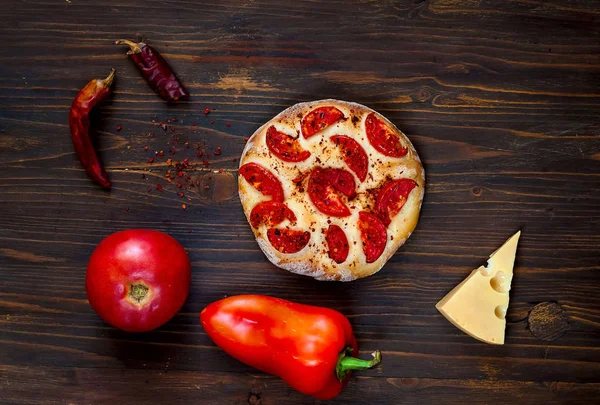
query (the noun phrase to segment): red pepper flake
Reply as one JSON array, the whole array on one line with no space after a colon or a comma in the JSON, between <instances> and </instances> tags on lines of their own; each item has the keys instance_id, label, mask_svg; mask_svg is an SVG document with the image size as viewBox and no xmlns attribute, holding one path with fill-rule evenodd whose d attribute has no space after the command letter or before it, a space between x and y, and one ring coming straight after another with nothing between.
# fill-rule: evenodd
<instances>
[{"instance_id":1,"label":"red pepper flake","mask_svg":"<svg viewBox=\"0 0 600 405\"><path fill-rule=\"evenodd\" d=\"M199 151L197 155L198 159L199 158L203 156L203 151Z\"/></svg>"},{"instance_id":2,"label":"red pepper flake","mask_svg":"<svg viewBox=\"0 0 600 405\"><path fill-rule=\"evenodd\" d=\"M149 150L149 146L147 145L146 146L145 145L143 149L145 150L143 151L148 151Z\"/></svg>"},{"instance_id":3,"label":"red pepper flake","mask_svg":"<svg viewBox=\"0 0 600 405\"><path fill-rule=\"evenodd\" d=\"M162 191L163 190L163 186L160 184L158 184L157 183L156 188L158 191Z\"/></svg>"},{"instance_id":4,"label":"red pepper flake","mask_svg":"<svg viewBox=\"0 0 600 405\"><path fill-rule=\"evenodd\" d=\"M161 150L155 153L158 157L164 157L164 152L165 151Z\"/></svg>"},{"instance_id":5,"label":"red pepper flake","mask_svg":"<svg viewBox=\"0 0 600 405\"><path fill-rule=\"evenodd\" d=\"M185 197L184 196L184 193L182 192L178 192L177 195L181 198Z\"/></svg>"},{"instance_id":6,"label":"red pepper flake","mask_svg":"<svg viewBox=\"0 0 600 405\"><path fill-rule=\"evenodd\" d=\"M189 163L189 162L188 158L184 158L183 163L183 164L187 166Z\"/></svg>"},{"instance_id":7,"label":"red pepper flake","mask_svg":"<svg viewBox=\"0 0 600 405\"><path fill-rule=\"evenodd\" d=\"M172 132L175 132L175 128L172 126L169 127Z\"/></svg>"},{"instance_id":8,"label":"red pepper flake","mask_svg":"<svg viewBox=\"0 0 600 405\"><path fill-rule=\"evenodd\" d=\"M230 122L226 122L226 124L224 124L228 127L231 127L231 123Z\"/></svg>"},{"instance_id":9,"label":"red pepper flake","mask_svg":"<svg viewBox=\"0 0 600 405\"><path fill-rule=\"evenodd\" d=\"M200 186L201 182L201 180L199 179L196 180L196 185L199 186Z\"/></svg>"},{"instance_id":10,"label":"red pepper flake","mask_svg":"<svg viewBox=\"0 0 600 405\"><path fill-rule=\"evenodd\" d=\"M121 125L118 125L116 128L117 131L121 131L122 127Z\"/></svg>"},{"instance_id":11,"label":"red pepper flake","mask_svg":"<svg viewBox=\"0 0 600 405\"><path fill-rule=\"evenodd\" d=\"M151 192L152 191L152 187L148 187L148 192Z\"/></svg>"},{"instance_id":12,"label":"red pepper flake","mask_svg":"<svg viewBox=\"0 0 600 405\"><path fill-rule=\"evenodd\" d=\"M186 178L187 181L190 181L191 180L191 176L187 175Z\"/></svg>"},{"instance_id":13,"label":"red pepper flake","mask_svg":"<svg viewBox=\"0 0 600 405\"><path fill-rule=\"evenodd\" d=\"M167 166L172 166L172 158L168 158L166 162Z\"/></svg>"},{"instance_id":14,"label":"red pepper flake","mask_svg":"<svg viewBox=\"0 0 600 405\"><path fill-rule=\"evenodd\" d=\"M175 137L173 138L174 142L178 142L179 140L179 138L177 137Z\"/></svg>"},{"instance_id":15,"label":"red pepper flake","mask_svg":"<svg viewBox=\"0 0 600 405\"><path fill-rule=\"evenodd\" d=\"M214 151L214 155L221 155L221 148L222 147L218 146L216 151Z\"/></svg>"},{"instance_id":16,"label":"red pepper flake","mask_svg":"<svg viewBox=\"0 0 600 405\"><path fill-rule=\"evenodd\" d=\"M152 164L154 161L154 157L153 159L152 157L148 159L147 163Z\"/></svg>"},{"instance_id":17,"label":"red pepper flake","mask_svg":"<svg viewBox=\"0 0 600 405\"><path fill-rule=\"evenodd\" d=\"M205 185L204 188L204 189L208 189L211 187L209 185Z\"/></svg>"},{"instance_id":18,"label":"red pepper flake","mask_svg":"<svg viewBox=\"0 0 600 405\"><path fill-rule=\"evenodd\" d=\"M181 183L177 183L177 187L179 188L183 188L183 184Z\"/></svg>"},{"instance_id":19,"label":"red pepper flake","mask_svg":"<svg viewBox=\"0 0 600 405\"><path fill-rule=\"evenodd\" d=\"M206 167L210 166L209 165L209 163L205 158L202 162L202 164Z\"/></svg>"},{"instance_id":20,"label":"red pepper flake","mask_svg":"<svg viewBox=\"0 0 600 405\"><path fill-rule=\"evenodd\" d=\"M179 176L177 177L183 177L183 172L182 171L178 171L177 175Z\"/></svg>"},{"instance_id":21,"label":"red pepper flake","mask_svg":"<svg viewBox=\"0 0 600 405\"><path fill-rule=\"evenodd\" d=\"M216 121L215 120L211 120L210 124L212 125L215 124Z\"/></svg>"},{"instance_id":22,"label":"red pepper flake","mask_svg":"<svg viewBox=\"0 0 600 405\"><path fill-rule=\"evenodd\" d=\"M223 173L223 169L221 167L218 171L218 173Z\"/></svg>"},{"instance_id":23,"label":"red pepper flake","mask_svg":"<svg viewBox=\"0 0 600 405\"><path fill-rule=\"evenodd\" d=\"M249 137L244 137L244 140L247 141L249 140Z\"/></svg>"},{"instance_id":24,"label":"red pepper flake","mask_svg":"<svg viewBox=\"0 0 600 405\"><path fill-rule=\"evenodd\" d=\"M205 108L204 110L204 114L207 115L211 112L210 108Z\"/></svg>"},{"instance_id":25,"label":"red pepper flake","mask_svg":"<svg viewBox=\"0 0 600 405\"><path fill-rule=\"evenodd\" d=\"M187 209L187 205L186 204L182 204L181 207L182 209L186 210Z\"/></svg>"},{"instance_id":26,"label":"red pepper flake","mask_svg":"<svg viewBox=\"0 0 600 405\"><path fill-rule=\"evenodd\" d=\"M129 211L129 207L125 207L125 211Z\"/></svg>"}]
</instances>

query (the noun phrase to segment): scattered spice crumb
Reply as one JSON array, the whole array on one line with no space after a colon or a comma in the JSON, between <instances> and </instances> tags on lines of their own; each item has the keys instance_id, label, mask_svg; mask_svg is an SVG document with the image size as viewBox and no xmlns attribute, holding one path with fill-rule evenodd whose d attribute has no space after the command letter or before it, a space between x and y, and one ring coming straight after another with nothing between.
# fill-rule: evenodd
<instances>
[{"instance_id":1,"label":"scattered spice crumb","mask_svg":"<svg viewBox=\"0 0 600 405\"><path fill-rule=\"evenodd\" d=\"M204 114L207 115L211 112L210 108L205 108L204 110Z\"/></svg>"},{"instance_id":2,"label":"scattered spice crumb","mask_svg":"<svg viewBox=\"0 0 600 405\"><path fill-rule=\"evenodd\" d=\"M218 146L216 151L214 151L214 155L221 155L221 146Z\"/></svg>"},{"instance_id":3,"label":"scattered spice crumb","mask_svg":"<svg viewBox=\"0 0 600 405\"><path fill-rule=\"evenodd\" d=\"M187 209L187 205L186 204L182 204L181 207L182 209L186 210Z\"/></svg>"},{"instance_id":4,"label":"scattered spice crumb","mask_svg":"<svg viewBox=\"0 0 600 405\"><path fill-rule=\"evenodd\" d=\"M152 157L148 159L147 163L152 164L154 162L154 158Z\"/></svg>"},{"instance_id":5,"label":"scattered spice crumb","mask_svg":"<svg viewBox=\"0 0 600 405\"><path fill-rule=\"evenodd\" d=\"M181 198L185 197L184 196L184 193L182 192L178 192L177 195Z\"/></svg>"},{"instance_id":6,"label":"scattered spice crumb","mask_svg":"<svg viewBox=\"0 0 600 405\"><path fill-rule=\"evenodd\" d=\"M215 124L216 121L215 120L211 120L210 124L213 125L211 124Z\"/></svg>"}]
</instances>

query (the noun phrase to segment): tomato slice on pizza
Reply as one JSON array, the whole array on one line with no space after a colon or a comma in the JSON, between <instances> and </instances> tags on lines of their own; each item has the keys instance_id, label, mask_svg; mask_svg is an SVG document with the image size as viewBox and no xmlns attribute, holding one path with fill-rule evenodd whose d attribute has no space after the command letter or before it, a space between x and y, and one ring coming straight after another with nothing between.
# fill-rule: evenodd
<instances>
[{"instance_id":1,"label":"tomato slice on pizza","mask_svg":"<svg viewBox=\"0 0 600 405\"><path fill-rule=\"evenodd\" d=\"M301 147L297 139L277 130L274 126L270 126L267 131L266 136L266 143L270 151L282 160L290 162L298 162L306 160L311 154Z\"/></svg>"},{"instance_id":2,"label":"tomato slice on pizza","mask_svg":"<svg viewBox=\"0 0 600 405\"><path fill-rule=\"evenodd\" d=\"M307 139L338 121L344 118L344 113L337 108L330 106L323 106L315 109L305 115L301 122L301 129L303 136Z\"/></svg>"},{"instance_id":3,"label":"tomato slice on pizza","mask_svg":"<svg viewBox=\"0 0 600 405\"><path fill-rule=\"evenodd\" d=\"M403 146L398 135L393 131L389 127L384 121L378 118L374 113L370 113L367 117L365 122L366 134L372 146L378 151L386 156L399 158L405 156L409 150Z\"/></svg>"},{"instance_id":4,"label":"tomato slice on pizza","mask_svg":"<svg viewBox=\"0 0 600 405\"><path fill-rule=\"evenodd\" d=\"M348 167L355 173L361 182L365 182L368 171L368 158L366 153L360 144L352 138L344 135L336 135L331 137L332 141L339 145L343 159Z\"/></svg>"},{"instance_id":5,"label":"tomato slice on pizza","mask_svg":"<svg viewBox=\"0 0 600 405\"><path fill-rule=\"evenodd\" d=\"M283 202L284 200L284 194L282 185L275 175L261 165L254 163L248 163L240 167L239 172L243 177L244 179L265 196L270 196L274 201Z\"/></svg>"}]
</instances>

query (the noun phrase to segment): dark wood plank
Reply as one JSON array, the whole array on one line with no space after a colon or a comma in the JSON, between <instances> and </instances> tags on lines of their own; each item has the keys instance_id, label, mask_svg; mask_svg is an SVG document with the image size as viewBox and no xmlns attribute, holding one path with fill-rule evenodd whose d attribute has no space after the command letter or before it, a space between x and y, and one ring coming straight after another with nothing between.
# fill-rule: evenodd
<instances>
[{"instance_id":1,"label":"dark wood plank","mask_svg":"<svg viewBox=\"0 0 600 405\"><path fill-rule=\"evenodd\" d=\"M381 348L385 363L375 371L360 373L336 402L341 404L466 403L597 403L600 396L600 250L600 10L599 1L459 1L455 0L395 1L194 2L186 0L111 2L34 0L24 3L3 1L0 58L0 269L0 404L173 403L295 404L320 403L296 393L278 379L261 374L227 356L213 345L198 323L198 314L205 305L226 295L253 292L336 308L350 318L364 353ZM351 283L324 283L286 273L268 263L254 241L237 197L236 163L248 135L275 114L294 103L329 97L364 103L386 115L412 139L426 166L428 185L418 230L378 275ZM88 306L83 285L87 260L99 240L113 232L135 226L167 231L186 247L193 263L192 291L181 313L162 328L141 336L108 328ZM482 345L450 325L435 309L434 304L516 230L522 228L504 347ZM115 187L104 193L88 180L73 152L66 120L72 97L91 78L105 76L113 65L118 70L114 96L95 113L94 122L102 156ZM168 108L151 92L113 40L141 34L167 57L193 94L189 102ZM528 312L540 302L557 302L568 317L569 331L554 341L539 340L528 331ZM155 152L176 147L175 161L188 157L198 168L189 174L203 186L186 189L184 200L177 195L178 187L165 181L166 157L147 164ZM224 153L210 158L208 168L196 156L195 143L210 153L220 145ZM177 117L166 131L153 124Z\"/></svg>"}]
</instances>

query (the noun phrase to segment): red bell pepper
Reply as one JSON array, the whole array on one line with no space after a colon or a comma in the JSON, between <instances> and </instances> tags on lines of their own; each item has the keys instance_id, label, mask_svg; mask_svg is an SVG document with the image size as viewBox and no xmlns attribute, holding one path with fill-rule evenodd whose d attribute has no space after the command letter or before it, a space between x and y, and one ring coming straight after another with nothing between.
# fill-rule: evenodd
<instances>
[{"instance_id":1,"label":"red bell pepper","mask_svg":"<svg viewBox=\"0 0 600 405\"><path fill-rule=\"evenodd\" d=\"M293 388L305 394L324 400L336 397L347 383L352 370L362 370L374 367L381 362L381 352L374 352L374 360L363 360L350 356L350 353L358 354L358 348L349 320L336 310L300 304L268 296L254 295L240 295L226 298L208 305L200 314L201 323L210 338L228 354L243 362L264 372L279 376Z\"/></svg>"}]
</instances>

